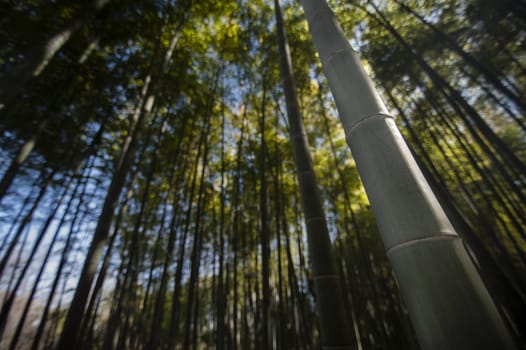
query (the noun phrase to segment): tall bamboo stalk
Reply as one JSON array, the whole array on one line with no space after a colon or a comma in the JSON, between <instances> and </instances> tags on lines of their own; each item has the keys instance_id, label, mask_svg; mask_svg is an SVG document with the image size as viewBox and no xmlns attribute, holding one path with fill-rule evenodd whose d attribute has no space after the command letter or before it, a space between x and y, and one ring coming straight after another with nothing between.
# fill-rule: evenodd
<instances>
[{"instance_id":1,"label":"tall bamboo stalk","mask_svg":"<svg viewBox=\"0 0 526 350\"><path fill-rule=\"evenodd\" d=\"M424 349L515 349L514 344L462 243L422 174L394 122L353 50L328 5L322 0L301 0L313 39L334 97L347 138L378 223L387 253L393 267L418 338Z\"/></svg>"},{"instance_id":2,"label":"tall bamboo stalk","mask_svg":"<svg viewBox=\"0 0 526 350\"><path fill-rule=\"evenodd\" d=\"M350 335L351 331L349 327L331 242L329 236L328 229L312 161L297 97L295 90L295 84L292 72L292 64L279 0L275 0L275 11L279 43L281 70L281 76L287 109L290 137L303 212L307 231L309 254L312 264L312 273L317 301L322 345L324 349L351 349L353 343Z\"/></svg>"}]
</instances>

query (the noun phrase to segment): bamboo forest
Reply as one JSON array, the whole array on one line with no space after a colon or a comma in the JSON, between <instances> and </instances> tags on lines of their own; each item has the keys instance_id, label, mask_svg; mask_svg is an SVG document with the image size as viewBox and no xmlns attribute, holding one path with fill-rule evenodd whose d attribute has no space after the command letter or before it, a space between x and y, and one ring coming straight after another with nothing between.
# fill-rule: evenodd
<instances>
[{"instance_id":1,"label":"bamboo forest","mask_svg":"<svg viewBox=\"0 0 526 350\"><path fill-rule=\"evenodd\" d=\"M501 350L526 349L526 0L0 0L0 350L34 350L313 349Z\"/></svg>"}]
</instances>

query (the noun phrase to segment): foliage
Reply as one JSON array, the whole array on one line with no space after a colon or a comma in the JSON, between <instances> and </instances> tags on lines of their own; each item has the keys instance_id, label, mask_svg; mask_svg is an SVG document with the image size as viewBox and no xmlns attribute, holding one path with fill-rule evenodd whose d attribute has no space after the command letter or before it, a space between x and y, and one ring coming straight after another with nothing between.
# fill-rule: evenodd
<instances>
[{"instance_id":1,"label":"foliage","mask_svg":"<svg viewBox=\"0 0 526 350\"><path fill-rule=\"evenodd\" d=\"M270 253L269 271L271 332L276 349L319 348L319 334L305 232L288 131L280 73L273 4L269 1L114 0L85 21L50 61L40 75L32 78L15 97L0 107L0 172L8 188L0 197L0 291L4 302L0 314L0 347L14 349L37 348L57 346L95 229L105 209L111 216L95 274L74 341L84 349L257 348L262 338L263 272L261 237L261 188L266 188ZM339 0L330 2L346 33L373 76L433 188L476 259L481 272L518 342L525 345L523 325L526 289L526 182L525 173L526 151L523 95L526 89L524 8L509 1L477 0L399 1ZM322 196L357 349L418 348L360 179L349 151L301 9L295 1L283 7L298 94ZM0 4L0 81L42 41L80 15L86 2L24 0ZM128 148L131 160L113 206L103 207ZM15 165L18 153L31 139L37 140L27 159ZM134 115L145 117L135 125ZM15 176L8 182L13 163ZM264 114L264 139L260 134Z\"/></svg>"}]
</instances>

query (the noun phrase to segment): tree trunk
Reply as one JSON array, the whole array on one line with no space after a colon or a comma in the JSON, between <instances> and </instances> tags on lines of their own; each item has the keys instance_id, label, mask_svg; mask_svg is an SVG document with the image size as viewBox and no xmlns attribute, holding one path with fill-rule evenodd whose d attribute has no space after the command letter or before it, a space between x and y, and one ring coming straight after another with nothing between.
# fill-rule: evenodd
<instances>
[{"instance_id":1,"label":"tree trunk","mask_svg":"<svg viewBox=\"0 0 526 350\"><path fill-rule=\"evenodd\" d=\"M20 167L25 161L29 155L32 151L38 139L48 123L48 119L40 122L38 127L34 134L30 136L30 138L24 142L24 144L20 147L5 173L4 173L0 182L0 203L3 198L7 192L13 181Z\"/></svg>"},{"instance_id":2,"label":"tree trunk","mask_svg":"<svg viewBox=\"0 0 526 350\"><path fill-rule=\"evenodd\" d=\"M57 204L48 216L47 220L41 228L23 268L21 272L17 275L17 280L13 288L8 288L6 291L6 298L2 306L0 313L0 338L4 331L7 320L17 294L27 272L48 229L66 195L74 176L73 174L64 186L64 189L60 197L55 199ZM40 279L39 277L35 281L29 297L15 332L11 340L10 349L14 349L21 331L35 292ZM71 198L73 197L80 182L79 180Z\"/></svg>"},{"instance_id":3,"label":"tree trunk","mask_svg":"<svg viewBox=\"0 0 526 350\"><path fill-rule=\"evenodd\" d=\"M419 340L424 349L463 349L467 348L494 349L515 349L514 344L463 245L425 180L400 133L340 28L333 13L323 0L301 0L306 18L333 94L348 141L380 228L383 240Z\"/></svg>"},{"instance_id":4,"label":"tree trunk","mask_svg":"<svg viewBox=\"0 0 526 350\"><path fill-rule=\"evenodd\" d=\"M54 169L45 176L43 183L33 204L29 211L27 212L14 235L13 239L9 244L0 262L0 276L3 276L4 270L8 263L11 257L11 255L15 249L20 239L23 235L24 230L31 221L34 214L52 182L53 178L57 171L58 170ZM46 173L45 169L42 174ZM0 334L2 333L0 330Z\"/></svg>"},{"instance_id":5,"label":"tree trunk","mask_svg":"<svg viewBox=\"0 0 526 350\"><path fill-rule=\"evenodd\" d=\"M263 76L263 87L261 107L260 126L260 162L259 166L260 184L260 230L262 275L261 273L262 283L262 313L261 342L260 344L262 349L270 349L270 334L270 287L269 283L270 277L270 266L269 230L267 196L266 161L265 123L266 95L267 91L266 82L266 76Z\"/></svg>"},{"instance_id":6,"label":"tree trunk","mask_svg":"<svg viewBox=\"0 0 526 350\"><path fill-rule=\"evenodd\" d=\"M217 283L216 302L216 337L215 346L217 350L224 350L225 326L226 287L224 283L224 272L225 234L224 230L225 224L225 207L226 203L225 194L225 161L224 157L225 135L225 126L224 103L222 103L221 129L220 162L221 163L220 170L220 212L219 235L219 255Z\"/></svg>"},{"instance_id":7,"label":"tree trunk","mask_svg":"<svg viewBox=\"0 0 526 350\"><path fill-rule=\"evenodd\" d=\"M174 51L184 23L184 19L179 22L172 39L172 43L166 53L162 63L154 67L154 59L150 68L150 72L145 79L139 100L131 118L128 136L124 140L120 156L117 162L110 186L93 236L72 302L65 321L63 331L58 346L58 350L68 350L73 347L77 337L87 300L98 264L100 260L104 246L107 240L115 208L129 170L133 161L140 131L145 121L152 110L155 99L155 94L158 87L158 81L163 71L168 65L170 51Z\"/></svg>"},{"instance_id":8,"label":"tree trunk","mask_svg":"<svg viewBox=\"0 0 526 350\"><path fill-rule=\"evenodd\" d=\"M314 280L320 325L322 346L326 349L337 347L341 349L351 349L353 345L350 335L351 330L348 324L343 298L324 212L310 153L295 90L295 84L292 72L292 65L279 1L275 0L275 9L279 42L282 80L286 103L289 122L290 134L301 200L307 231L307 237L309 245L309 253L312 263L312 275Z\"/></svg>"},{"instance_id":9,"label":"tree trunk","mask_svg":"<svg viewBox=\"0 0 526 350\"><path fill-rule=\"evenodd\" d=\"M201 221L200 219L203 215L204 198L206 195L204 185L208 159L209 141L209 133L211 122L208 120L207 125L204 129L205 134L203 155L201 165L200 180L197 199L197 204L194 228L193 243L190 261L190 276L188 282L188 292L186 300L186 310L185 329L183 341L183 349L190 349L190 339L192 331L191 326L191 322L194 304L194 300L197 302L195 294L198 290L197 286L200 267L200 263L202 246L202 238Z\"/></svg>"},{"instance_id":10,"label":"tree trunk","mask_svg":"<svg viewBox=\"0 0 526 350\"><path fill-rule=\"evenodd\" d=\"M173 260L173 256L177 235L177 229L180 219L180 201L184 202L186 198L181 198L175 190L176 184L180 183L181 179L185 174L184 168L179 171L179 158L181 154L187 154L187 148L181 148L184 132L189 119L186 115L183 120L179 136L171 164L172 166L170 177L170 184L168 193L173 193L172 208L172 217L170 221L170 229L163 267L161 277L161 283L157 293L152 319L148 344L148 349L156 350L159 346L161 329L161 323L163 319L166 296L166 291L169 279L169 267ZM163 211L163 218L160 223L164 223L166 208ZM168 205L169 196L167 195L165 201L165 207Z\"/></svg>"}]
</instances>

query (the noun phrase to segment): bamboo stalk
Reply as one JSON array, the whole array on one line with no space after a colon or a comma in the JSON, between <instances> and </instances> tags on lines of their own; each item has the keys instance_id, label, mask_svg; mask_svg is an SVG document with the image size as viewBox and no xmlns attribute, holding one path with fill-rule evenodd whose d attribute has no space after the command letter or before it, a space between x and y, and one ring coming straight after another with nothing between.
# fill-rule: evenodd
<instances>
[{"instance_id":1,"label":"bamboo stalk","mask_svg":"<svg viewBox=\"0 0 526 350\"><path fill-rule=\"evenodd\" d=\"M463 245L417 165L393 119L389 113L327 4L322 0L301 0L312 36L338 109L348 143L351 149L378 223L384 244L395 273L418 338L423 349L515 349L514 344L498 313L496 308Z\"/></svg>"}]
</instances>

